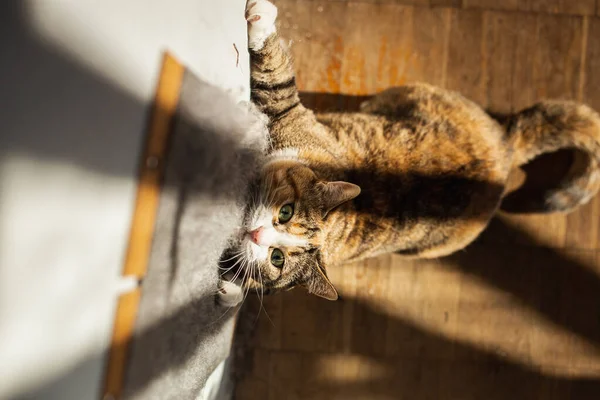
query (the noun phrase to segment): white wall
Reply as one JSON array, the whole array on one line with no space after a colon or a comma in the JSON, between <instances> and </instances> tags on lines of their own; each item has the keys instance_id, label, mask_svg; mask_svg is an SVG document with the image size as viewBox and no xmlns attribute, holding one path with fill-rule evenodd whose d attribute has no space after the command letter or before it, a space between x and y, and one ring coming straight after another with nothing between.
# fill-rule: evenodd
<instances>
[{"instance_id":1,"label":"white wall","mask_svg":"<svg viewBox=\"0 0 600 400\"><path fill-rule=\"evenodd\" d=\"M248 96L248 64L243 0L38 0L32 1L4 0L0 6L0 83L0 293L0 399L34 391L39 398L74 399L82 400L97 398L103 366L103 352L109 342L114 315L116 279L121 272L136 186L135 180L149 103L158 77L162 51L168 49L202 78L238 91L240 99ZM239 63L234 46L239 50Z\"/></svg>"}]
</instances>

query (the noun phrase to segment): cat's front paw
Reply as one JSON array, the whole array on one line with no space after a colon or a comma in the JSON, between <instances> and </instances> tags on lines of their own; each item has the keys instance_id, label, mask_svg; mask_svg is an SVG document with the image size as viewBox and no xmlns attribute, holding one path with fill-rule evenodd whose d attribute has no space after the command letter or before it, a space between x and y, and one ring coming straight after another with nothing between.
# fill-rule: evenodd
<instances>
[{"instance_id":1,"label":"cat's front paw","mask_svg":"<svg viewBox=\"0 0 600 400\"><path fill-rule=\"evenodd\" d=\"M217 301L219 305L230 308L235 307L242 302L243 298L243 293L242 288L238 285L234 283L229 281L221 280L219 284L219 289L217 297Z\"/></svg>"},{"instance_id":2,"label":"cat's front paw","mask_svg":"<svg viewBox=\"0 0 600 400\"><path fill-rule=\"evenodd\" d=\"M267 0L248 0L246 7L246 19L248 22L248 40L250 49L256 51L262 49L267 38L276 32L275 22L277 15L277 7Z\"/></svg>"}]
</instances>

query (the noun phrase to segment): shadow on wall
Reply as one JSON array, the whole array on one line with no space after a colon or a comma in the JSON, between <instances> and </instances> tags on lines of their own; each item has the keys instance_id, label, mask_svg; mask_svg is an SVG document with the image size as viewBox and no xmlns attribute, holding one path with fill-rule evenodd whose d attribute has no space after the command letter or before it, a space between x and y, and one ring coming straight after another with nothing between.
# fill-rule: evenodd
<instances>
[{"instance_id":1,"label":"shadow on wall","mask_svg":"<svg viewBox=\"0 0 600 400\"><path fill-rule=\"evenodd\" d=\"M109 178L130 179L136 176L141 144L148 115L148 105L121 90L44 43L30 27L25 1L9 0L0 4L0 27L2 46L0 73L2 81L0 131L0 164L16 156L33 163L46 162L68 167L74 171L85 171ZM136 377L135 383L129 388L132 393L141 391L157 379L182 367L201 351L204 345L221 332L225 324L230 323L233 313L215 306L214 291L210 291L176 308L162 319L136 334L139 346L163 341L171 351L172 358L162 358ZM28 369L28 378L37 383L14 394L18 398L37 398L76 399L95 398L99 393L89 393L98 378L98 369L104 361L107 349L100 349L96 354L74 354L69 369L64 360L39 360L35 365L19 367L2 363L3 369ZM232 163L225 163L224 159L240 158L240 143L231 143L230 138L207 126L197 127L198 121L187 120L181 114L178 121L189 130L198 129L205 136L196 138L206 144L193 149L205 173L220 167L234 174ZM236 179L220 180L216 174L187 176L182 170L181 180L192 179L194 193L189 193L188 200L198 197L217 199L220 204L235 205L241 190ZM178 253L170 254L174 273L178 272ZM171 238L172 248L177 250L179 233L176 228ZM212 275L217 276L216 260L206 265L215 267ZM43 384L38 384L42 373L46 378ZM197 377L196 384L201 385L200 380L208 377ZM198 263L207 257L197 257ZM71 303L76 304L79 299L73 298ZM52 376L46 376L46 371L51 371ZM83 336L82 342L90 341ZM34 319L39 316L25 316Z\"/></svg>"},{"instance_id":2,"label":"shadow on wall","mask_svg":"<svg viewBox=\"0 0 600 400\"><path fill-rule=\"evenodd\" d=\"M67 59L56 50L44 44L29 25L25 1L7 0L0 3L0 75L2 91L0 95L0 164L3 169L12 158L24 159L31 165L46 162L70 168L74 171L83 170L111 177L130 179L136 172L132 167L131 158L139 159L140 127L143 127L147 106L74 62ZM29 387L30 393L26 398L44 395L48 398L58 398L62 395L70 395L72 399L87 395L75 382L90 382L90 376L98 375L98 368L105 354L82 355L70 372L64 371L58 365L65 364L44 360L30 366L5 365L6 361L2 359L2 367L13 371L26 369L28 378L38 382L38 375L50 371L56 378L56 382L50 383L44 388ZM15 382L3 382L2 388ZM42 207L45 199L37 199ZM139 116L140 120L135 120L132 115ZM5 238L0 237L0 242L5 242ZM32 319L40 316L32 315Z\"/></svg>"},{"instance_id":3,"label":"shadow on wall","mask_svg":"<svg viewBox=\"0 0 600 400\"><path fill-rule=\"evenodd\" d=\"M148 366L144 370L143 374L138 374L135 383L127 388L129 394L133 396L142 391L155 380L166 374L184 366L198 351L203 343L214 341L214 337L220 334L224 325L228 323L234 315L233 310L220 310L216 318L201 325L187 326L188 330L183 333L179 332L182 327L182 321L206 321L206 309L214 309L214 296L206 296L191 302L176 310L167 317L154 324L136 336L137 347L145 348L149 351L153 350L153 345L162 341L167 342L172 349L171 357L166 359L161 357L160 361ZM88 355L68 371L54 380L39 387L24 391L14 398L23 400L43 398L48 399L88 399L97 398L100 393L89 393L84 389L73 384L80 378L85 378L86 373L96 374L97 362L104 363L107 352L97 354ZM181 387L179 392L183 398L189 398L198 394L200 388L185 388ZM116 343L117 347L125 346L123 343ZM178 336L181 340L176 342ZM192 341L187 339L193 337Z\"/></svg>"},{"instance_id":4,"label":"shadow on wall","mask_svg":"<svg viewBox=\"0 0 600 400\"><path fill-rule=\"evenodd\" d=\"M273 398L322 399L338 398L343 399L383 398L390 399L507 400L555 399L592 400L600 397L600 378L554 376L503 355L492 348L482 349L417 327L410 321L391 315L377 302L349 296L342 292L340 302L329 302L310 295L299 289L265 299L265 308L272 320L272 337L245 339L248 343L237 343L242 349L236 372L241 383L236 389L241 399L245 390L253 390ZM444 259L444 264L463 274L473 276L511 295L518 303L561 328L578 336L600 351L600 278L583 263L556 250L532 247L513 254L506 247L475 243L465 251ZM244 316L238 325L239 339L248 337L261 306L259 301L254 299L246 304ZM492 226L493 235L501 234L526 240L534 240L497 219ZM338 360L336 354L346 359L345 370L334 372L335 367L323 360ZM287 344L280 355L278 348L276 335L286 331ZM481 319L472 323L486 325L485 312L480 312ZM299 345L290 344L291 338L297 338ZM506 339L514 342L519 338L515 337ZM249 343L264 343L244 347ZM486 242L486 233L480 240ZM353 380L353 374L361 377Z\"/></svg>"},{"instance_id":5,"label":"shadow on wall","mask_svg":"<svg viewBox=\"0 0 600 400\"><path fill-rule=\"evenodd\" d=\"M55 161L101 174L129 178L136 172L131 170L131 159L139 156L139 131L144 125L147 106L120 89L114 86L42 42L29 25L25 1L7 0L0 7L2 22L0 26L2 52L0 66L0 78L2 82L0 132L2 143L0 150L0 160L8 156L17 155L42 160ZM135 120L131 115L137 115L141 119Z\"/></svg>"}]
</instances>

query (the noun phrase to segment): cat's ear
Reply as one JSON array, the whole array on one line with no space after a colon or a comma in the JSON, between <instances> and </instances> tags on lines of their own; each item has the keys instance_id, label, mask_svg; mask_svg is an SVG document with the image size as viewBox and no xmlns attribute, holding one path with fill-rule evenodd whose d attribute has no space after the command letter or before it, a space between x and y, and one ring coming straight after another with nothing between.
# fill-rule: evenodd
<instances>
[{"instance_id":1,"label":"cat's ear","mask_svg":"<svg viewBox=\"0 0 600 400\"><path fill-rule=\"evenodd\" d=\"M311 282L307 286L309 293L310 293L328 300L334 301L338 299L338 294L335 288L320 267L316 266L317 272L314 273Z\"/></svg>"},{"instance_id":2,"label":"cat's ear","mask_svg":"<svg viewBox=\"0 0 600 400\"><path fill-rule=\"evenodd\" d=\"M361 191L360 187L352 183L341 181L336 181L332 182L321 182L319 183L322 193L323 198L322 198L324 210L323 216L326 216L329 211L342 204L358 196Z\"/></svg>"}]
</instances>

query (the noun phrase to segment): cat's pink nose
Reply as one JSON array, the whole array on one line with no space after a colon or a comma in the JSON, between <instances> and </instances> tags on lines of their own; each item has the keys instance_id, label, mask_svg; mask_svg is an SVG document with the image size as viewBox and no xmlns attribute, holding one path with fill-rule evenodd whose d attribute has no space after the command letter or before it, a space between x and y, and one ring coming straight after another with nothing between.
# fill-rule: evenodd
<instances>
[{"instance_id":1,"label":"cat's pink nose","mask_svg":"<svg viewBox=\"0 0 600 400\"><path fill-rule=\"evenodd\" d=\"M260 244L260 240L262 231L262 227L260 227L250 232L249 233L250 239L256 244Z\"/></svg>"}]
</instances>

